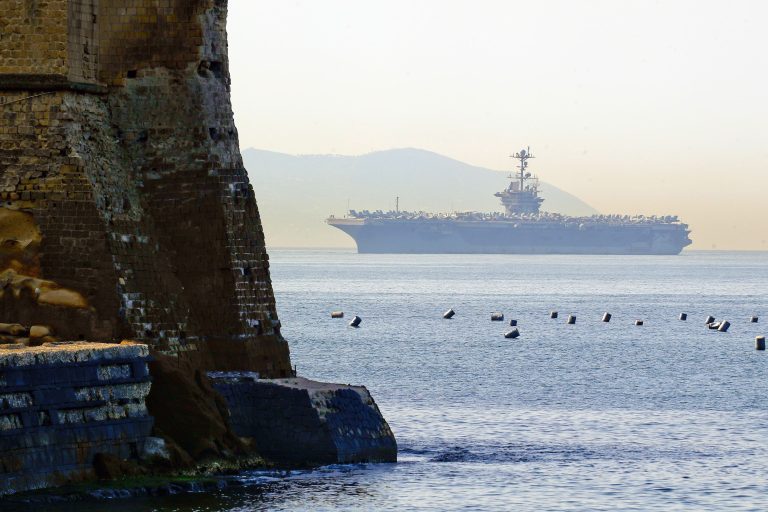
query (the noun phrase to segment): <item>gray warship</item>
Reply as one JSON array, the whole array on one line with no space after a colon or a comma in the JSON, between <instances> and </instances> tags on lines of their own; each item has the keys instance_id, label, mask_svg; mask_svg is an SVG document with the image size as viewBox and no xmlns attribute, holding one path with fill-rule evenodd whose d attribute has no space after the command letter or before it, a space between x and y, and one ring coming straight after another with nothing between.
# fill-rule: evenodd
<instances>
[{"instance_id":1,"label":"gray warship","mask_svg":"<svg viewBox=\"0 0 768 512\"><path fill-rule=\"evenodd\" d=\"M545 198L539 197L539 179L528 171L529 160L534 158L528 147L510 156L518 161L517 171L509 176L512 180L506 189L494 195L500 199L505 211L488 213L468 212L445 214L399 211L350 211L342 218L331 216L325 220L328 224L345 232L356 241L358 253L394 253L567 254L654 255L675 255L691 243L688 226L680 222L677 216L611 215L596 215L585 217L576 217L539 211Z\"/></svg>"}]
</instances>

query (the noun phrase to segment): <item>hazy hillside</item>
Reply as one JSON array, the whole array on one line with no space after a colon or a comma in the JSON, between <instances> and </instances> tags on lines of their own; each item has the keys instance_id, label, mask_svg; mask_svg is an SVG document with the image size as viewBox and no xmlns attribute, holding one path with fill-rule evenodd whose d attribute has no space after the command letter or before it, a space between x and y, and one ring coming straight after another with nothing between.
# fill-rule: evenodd
<instances>
[{"instance_id":1,"label":"hazy hillside","mask_svg":"<svg viewBox=\"0 0 768 512\"><path fill-rule=\"evenodd\" d=\"M408 148L382 151L359 156L313 155L296 156L255 149L243 150L244 161L255 190L268 243L271 247L307 246L326 247L341 246L354 247L354 242L341 232L325 224L324 219L330 214L343 215L347 209L389 210L395 208L395 198L399 196L401 210L420 210L440 212L461 211L501 211L499 200L493 194L508 185L507 171L503 172L472 166L429 151ZM546 183L542 183L543 210L574 215L589 215L597 212L578 198Z\"/></svg>"}]
</instances>

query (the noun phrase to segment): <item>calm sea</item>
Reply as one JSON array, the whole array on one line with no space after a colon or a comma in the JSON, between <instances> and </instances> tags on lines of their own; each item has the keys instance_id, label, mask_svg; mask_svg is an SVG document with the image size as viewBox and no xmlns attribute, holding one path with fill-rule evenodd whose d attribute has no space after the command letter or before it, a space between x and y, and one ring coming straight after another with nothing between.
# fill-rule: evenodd
<instances>
[{"instance_id":1,"label":"calm sea","mask_svg":"<svg viewBox=\"0 0 768 512\"><path fill-rule=\"evenodd\" d=\"M249 485L217 494L110 503L110 510L256 511L261 510L768 510L768 352L754 351L755 335L768 335L768 253L689 252L677 257L442 255L362 255L341 251L271 251L272 277L284 331L300 374L317 379L367 385L397 437L400 449L399 464L338 466L288 474L253 473L243 477ZM521 337L513 341L502 337L509 324L489 321L495 310L517 320ZM707 330L703 319L709 314L733 323L728 334ZM346 327L350 316L357 314L364 319L359 330ZM331 310L344 310L348 318L332 321ZM453 320L441 319L448 307L457 311ZM600 322L603 312L613 313L611 323ZM566 325L567 314L577 315L576 325ZM560 319L549 319L550 310L559 310ZM677 320L681 311L689 314L687 323ZM761 316L758 324L748 322L751 315Z\"/></svg>"}]
</instances>

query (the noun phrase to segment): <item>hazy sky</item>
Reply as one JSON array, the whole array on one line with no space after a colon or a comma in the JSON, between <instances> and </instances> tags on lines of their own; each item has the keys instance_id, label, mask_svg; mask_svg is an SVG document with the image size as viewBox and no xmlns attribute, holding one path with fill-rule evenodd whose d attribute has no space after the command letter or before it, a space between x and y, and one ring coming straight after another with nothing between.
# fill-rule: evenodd
<instances>
[{"instance_id":1,"label":"hazy sky","mask_svg":"<svg viewBox=\"0 0 768 512\"><path fill-rule=\"evenodd\" d=\"M576 195L604 213L679 214L693 229L694 248L768 249L768 2L727 1L471 1L429 0L346 1L230 0L229 36L234 109L242 148L253 147L295 154L318 153L358 154L396 147L418 147L441 153L469 163L495 169L510 168L509 153L529 144L538 158L530 166L545 180Z\"/></svg>"}]
</instances>

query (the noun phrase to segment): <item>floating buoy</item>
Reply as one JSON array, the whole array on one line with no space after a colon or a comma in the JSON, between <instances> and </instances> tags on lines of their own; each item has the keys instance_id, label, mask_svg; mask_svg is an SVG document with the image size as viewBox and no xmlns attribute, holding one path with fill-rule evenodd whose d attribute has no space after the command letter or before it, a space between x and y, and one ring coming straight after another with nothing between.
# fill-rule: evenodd
<instances>
[{"instance_id":1,"label":"floating buoy","mask_svg":"<svg viewBox=\"0 0 768 512\"><path fill-rule=\"evenodd\" d=\"M504 337L508 339L512 339L516 338L520 336L520 331L516 328L509 331L504 334Z\"/></svg>"},{"instance_id":2,"label":"floating buoy","mask_svg":"<svg viewBox=\"0 0 768 512\"><path fill-rule=\"evenodd\" d=\"M444 319L450 319L455 315L455 311L452 309L450 309L444 313L443 316Z\"/></svg>"},{"instance_id":3,"label":"floating buoy","mask_svg":"<svg viewBox=\"0 0 768 512\"><path fill-rule=\"evenodd\" d=\"M644 321L642 320L636 320L635 323L636 326L642 326L644 325Z\"/></svg>"},{"instance_id":4,"label":"floating buoy","mask_svg":"<svg viewBox=\"0 0 768 512\"><path fill-rule=\"evenodd\" d=\"M721 322L713 322L715 321L708 323L707 326L709 329L714 330L719 329Z\"/></svg>"},{"instance_id":5,"label":"floating buoy","mask_svg":"<svg viewBox=\"0 0 768 512\"><path fill-rule=\"evenodd\" d=\"M352 320L350 321L349 326L357 328L360 324L362 320L359 316L354 316Z\"/></svg>"},{"instance_id":6,"label":"floating buoy","mask_svg":"<svg viewBox=\"0 0 768 512\"><path fill-rule=\"evenodd\" d=\"M516 326L517 326L517 320L515 319L511 319L509 323L509 325L513 327Z\"/></svg>"},{"instance_id":7,"label":"floating buoy","mask_svg":"<svg viewBox=\"0 0 768 512\"><path fill-rule=\"evenodd\" d=\"M567 323L568 325L572 325L576 323L576 316L572 315L569 315L567 319Z\"/></svg>"},{"instance_id":8,"label":"floating buoy","mask_svg":"<svg viewBox=\"0 0 768 512\"><path fill-rule=\"evenodd\" d=\"M504 319L504 314L499 312L496 312L491 314L491 321L503 321Z\"/></svg>"},{"instance_id":9,"label":"floating buoy","mask_svg":"<svg viewBox=\"0 0 768 512\"><path fill-rule=\"evenodd\" d=\"M710 324L714 322L715 320L715 318L714 317L710 315L709 317L708 315L705 321L705 324Z\"/></svg>"},{"instance_id":10,"label":"floating buoy","mask_svg":"<svg viewBox=\"0 0 768 512\"><path fill-rule=\"evenodd\" d=\"M765 336L757 336L755 339L755 346L756 350L759 350L764 351L765 349Z\"/></svg>"},{"instance_id":11,"label":"floating buoy","mask_svg":"<svg viewBox=\"0 0 768 512\"><path fill-rule=\"evenodd\" d=\"M759 320L757 316L753 316L750 318L750 322L753 323L758 323L758 319Z\"/></svg>"},{"instance_id":12,"label":"floating buoy","mask_svg":"<svg viewBox=\"0 0 768 512\"><path fill-rule=\"evenodd\" d=\"M331 318L343 318L344 316L344 312L342 311L334 311L332 312L331 313Z\"/></svg>"},{"instance_id":13,"label":"floating buoy","mask_svg":"<svg viewBox=\"0 0 768 512\"><path fill-rule=\"evenodd\" d=\"M550 318L553 319L557 319L558 317L558 313L557 311L554 311L550 312Z\"/></svg>"},{"instance_id":14,"label":"floating buoy","mask_svg":"<svg viewBox=\"0 0 768 512\"><path fill-rule=\"evenodd\" d=\"M687 314L685 313L681 313L679 317L679 320L684 321L688 320L687 319Z\"/></svg>"},{"instance_id":15,"label":"floating buoy","mask_svg":"<svg viewBox=\"0 0 768 512\"><path fill-rule=\"evenodd\" d=\"M603 314L602 321L606 323L607 323L611 321L612 315L609 313L607 312Z\"/></svg>"},{"instance_id":16,"label":"floating buoy","mask_svg":"<svg viewBox=\"0 0 768 512\"><path fill-rule=\"evenodd\" d=\"M719 332L727 332L731 324L727 321L722 321L719 326L718 329Z\"/></svg>"}]
</instances>

